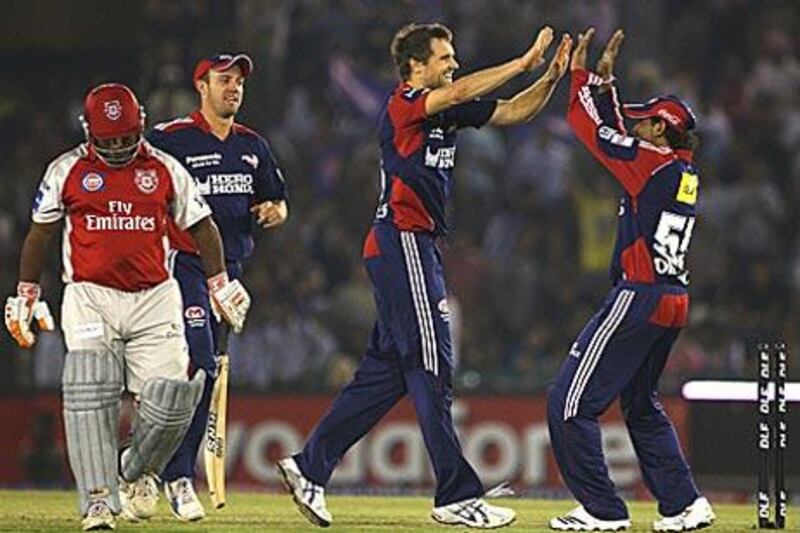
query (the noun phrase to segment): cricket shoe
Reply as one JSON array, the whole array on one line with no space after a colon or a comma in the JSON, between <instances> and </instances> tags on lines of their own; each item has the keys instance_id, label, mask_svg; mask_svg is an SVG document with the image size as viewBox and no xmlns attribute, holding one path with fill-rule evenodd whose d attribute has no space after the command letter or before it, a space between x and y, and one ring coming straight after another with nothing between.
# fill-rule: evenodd
<instances>
[{"instance_id":1,"label":"cricket shoe","mask_svg":"<svg viewBox=\"0 0 800 533\"><path fill-rule=\"evenodd\" d=\"M115 518L108 504L105 500L95 500L90 503L86 514L81 523L83 531L102 530L113 530L115 527Z\"/></svg>"},{"instance_id":2,"label":"cricket shoe","mask_svg":"<svg viewBox=\"0 0 800 533\"><path fill-rule=\"evenodd\" d=\"M588 513L583 506L579 506L563 516L556 517L550 520L550 528L554 530L567 531L618 531L625 530L631 527L631 523L630 519L613 520L606 520L597 518Z\"/></svg>"},{"instance_id":3,"label":"cricket shoe","mask_svg":"<svg viewBox=\"0 0 800 533\"><path fill-rule=\"evenodd\" d=\"M695 501L678 514L670 517L663 517L653 522L652 526L654 531L663 532L675 532L699 529L711 526L716 518L715 514L708 500L704 497L698 497Z\"/></svg>"},{"instance_id":4,"label":"cricket shoe","mask_svg":"<svg viewBox=\"0 0 800 533\"><path fill-rule=\"evenodd\" d=\"M300 512L313 524L322 527L329 527L332 521L332 517L326 506L323 487L312 482L303 475L294 459L290 457L277 462L277 468L287 490L292 496L295 503Z\"/></svg>"},{"instance_id":5,"label":"cricket shoe","mask_svg":"<svg viewBox=\"0 0 800 533\"><path fill-rule=\"evenodd\" d=\"M157 482L157 478L151 474L145 474L134 482L128 482L120 477L119 482L119 492L122 509L121 516L125 519L132 522L137 522L148 519L155 515L159 494Z\"/></svg>"},{"instance_id":6,"label":"cricket shoe","mask_svg":"<svg viewBox=\"0 0 800 533\"><path fill-rule=\"evenodd\" d=\"M205 518L205 511L193 487L191 479L187 477L181 477L173 481L164 483L164 492L173 514L179 519L185 521L196 521Z\"/></svg>"},{"instance_id":7,"label":"cricket shoe","mask_svg":"<svg viewBox=\"0 0 800 533\"><path fill-rule=\"evenodd\" d=\"M469 499L434 508L431 515L434 520L444 525L461 525L472 528L483 529L493 529L510 525L516 519L516 513L512 509L488 504L482 497Z\"/></svg>"}]
</instances>

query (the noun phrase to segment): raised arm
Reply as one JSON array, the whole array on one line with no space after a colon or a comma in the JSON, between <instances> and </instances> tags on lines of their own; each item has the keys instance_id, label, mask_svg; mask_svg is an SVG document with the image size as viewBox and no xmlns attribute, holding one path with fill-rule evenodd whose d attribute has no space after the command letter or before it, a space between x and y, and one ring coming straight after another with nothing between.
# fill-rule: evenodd
<instances>
[{"instance_id":1,"label":"raised arm","mask_svg":"<svg viewBox=\"0 0 800 533\"><path fill-rule=\"evenodd\" d=\"M603 58L599 67L605 70L606 78L585 69L588 45L595 31L592 27L579 36L571 63L571 83L567 120L575 134L595 158L607 168L629 194L636 197L656 170L673 159L673 152L668 148L662 148L638 138L627 135L624 129L613 89L611 85L612 79L609 70L603 68ZM610 49L615 57L623 35L619 30L612 38L603 55L605 59ZM601 88L606 89L604 93L599 92Z\"/></svg>"},{"instance_id":2,"label":"raised arm","mask_svg":"<svg viewBox=\"0 0 800 533\"><path fill-rule=\"evenodd\" d=\"M474 99L489 93L523 72L533 70L544 63L544 56L553 38L553 31L551 27L546 26L540 30L534 43L524 55L497 66L484 69L458 79L449 85L432 90L426 97L425 106L425 111L428 117L454 106Z\"/></svg>"},{"instance_id":3,"label":"raised arm","mask_svg":"<svg viewBox=\"0 0 800 533\"><path fill-rule=\"evenodd\" d=\"M569 34L564 34L554 57L544 75L526 89L517 94L509 100L499 100L489 123L496 125L511 125L531 121L547 103L552 95L557 84L566 71L570 55L572 40Z\"/></svg>"}]
</instances>

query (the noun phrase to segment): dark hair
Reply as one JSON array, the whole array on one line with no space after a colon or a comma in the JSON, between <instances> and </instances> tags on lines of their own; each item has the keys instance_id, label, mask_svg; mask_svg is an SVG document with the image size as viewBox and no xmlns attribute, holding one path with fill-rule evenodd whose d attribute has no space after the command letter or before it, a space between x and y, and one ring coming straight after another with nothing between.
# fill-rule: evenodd
<instances>
[{"instance_id":1,"label":"dark hair","mask_svg":"<svg viewBox=\"0 0 800 533\"><path fill-rule=\"evenodd\" d=\"M681 131L674 128L665 122L665 126L664 135L671 149L683 149L693 151L698 149L700 142L699 137L691 131ZM664 122L661 118L651 118L652 122L660 121Z\"/></svg>"},{"instance_id":2,"label":"dark hair","mask_svg":"<svg viewBox=\"0 0 800 533\"><path fill-rule=\"evenodd\" d=\"M401 78L406 81L411 74L410 58L422 62L426 62L432 54L430 40L436 38L452 41L452 31L440 23L422 24L411 23L398 30L393 39L390 47L390 51Z\"/></svg>"}]
</instances>

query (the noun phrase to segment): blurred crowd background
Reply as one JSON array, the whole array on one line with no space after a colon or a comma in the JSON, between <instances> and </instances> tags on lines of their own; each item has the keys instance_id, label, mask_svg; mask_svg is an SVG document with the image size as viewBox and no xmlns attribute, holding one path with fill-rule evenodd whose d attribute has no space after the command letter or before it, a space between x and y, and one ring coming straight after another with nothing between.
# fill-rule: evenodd
<instances>
[{"instance_id":1,"label":"blurred crowd background","mask_svg":"<svg viewBox=\"0 0 800 533\"><path fill-rule=\"evenodd\" d=\"M7 5L0 25L0 181L0 286L6 295L15 291L18 255L28 225L32 197L48 161L84 139L77 119L88 88L105 80L129 83L146 105L149 125L188 113L197 104L190 74L197 59L222 51L246 51L255 61L239 120L266 135L290 185L290 218L280 230L258 233L257 250L247 266L245 280L254 302L244 333L232 342L233 386L260 391L332 391L348 380L363 351L374 317L372 295L359 256L376 204L378 177L376 118L382 100L397 80L388 50L394 31L410 21L441 21L453 29L462 74L509 59L525 50L544 23L575 35L591 24L597 28L590 66L615 28L623 27L627 34L617 69L622 100L638 100L660 93L676 93L692 104L699 117L700 214L690 253L692 306L689 326L676 345L663 379L663 390L673 392L689 377L748 377L754 374L753 350L757 341L784 338L795 351L789 373L797 376L800 312L800 136L800 4L794 1L703 0L601 1L423 0L409 1L219 0L34 2ZM569 79L563 79L548 107L529 126L464 130L458 147L451 233L441 244L446 264L458 360L457 381L461 392L542 392L579 331L609 289L607 268L613 244L618 190L614 181L578 144L564 121ZM8 335L0 336L0 392L57 389L64 350L60 334L45 334L33 352L18 351ZM45 297L60 315L60 255L54 244L44 282ZM542 71L520 77L495 95L505 98L535 80Z\"/></svg>"}]
</instances>

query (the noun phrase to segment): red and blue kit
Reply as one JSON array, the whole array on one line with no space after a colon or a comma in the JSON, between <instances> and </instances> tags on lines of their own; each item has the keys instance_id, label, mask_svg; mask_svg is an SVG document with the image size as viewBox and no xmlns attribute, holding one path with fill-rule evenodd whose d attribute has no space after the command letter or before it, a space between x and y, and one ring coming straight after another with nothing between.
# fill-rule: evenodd
<instances>
[{"instance_id":1,"label":"red and blue kit","mask_svg":"<svg viewBox=\"0 0 800 533\"><path fill-rule=\"evenodd\" d=\"M402 231L429 232L437 236L447 233L445 206L452 190L453 171L455 166L457 129L465 127L481 127L491 118L497 103L492 100L477 100L452 107L432 117L427 117L425 113L425 102L428 91L413 88L406 84L400 84L390 95L380 116L379 136L381 157L379 206L376 213L376 223L385 221Z\"/></svg>"},{"instance_id":2,"label":"red and blue kit","mask_svg":"<svg viewBox=\"0 0 800 533\"><path fill-rule=\"evenodd\" d=\"M147 136L151 144L173 155L187 168L194 178L200 192L212 208L214 220L219 228L224 245L226 262L240 262L250 256L254 247L252 232L254 224L249 210L252 205L269 200L286 200L286 187L284 179L266 140L256 132L240 124L234 124L231 132L225 140L221 140L212 134L208 123L198 110L185 117L157 125ZM171 244L174 249L189 253L198 253L190 235L173 226L170 230Z\"/></svg>"},{"instance_id":3,"label":"red and blue kit","mask_svg":"<svg viewBox=\"0 0 800 533\"><path fill-rule=\"evenodd\" d=\"M243 261L250 256L254 248L253 233L254 223L250 208L255 204L270 200L286 200L286 184L266 140L251 129L235 123L225 140L215 137L201 112L195 111L188 116L158 125L147 135L150 142L177 158L191 173L199 191L214 211L212 215L222 237L228 275L233 279L241 278ZM192 365L203 369L216 376L215 346L206 276L192 236L172 225L169 231L172 271L179 284L183 299L185 331ZM164 481L173 481L181 477L193 477L197 452L206 427L211 389L215 380L209 379L186 437L161 476Z\"/></svg>"},{"instance_id":4,"label":"red and blue kit","mask_svg":"<svg viewBox=\"0 0 800 533\"><path fill-rule=\"evenodd\" d=\"M428 92L401 83L389 96L380 117L379 136L381 159L379 204L374 222L364 244L363 257L373 287L378 315L368 347L353 380L340 393L295 460L305 476L320 485L326 485L336 465L346 451L368 431L406 394L411 395L437 480L435 505L439 506L484 495L482 484L462 453L451 418L453 362L446 289L440 253L434 239L446 233L445 205L451 192L456 155L456 131L463 127L479 127L489 121L496 107L495 101L473 101L456 106L428 117L424 108Z\"/></svg>"},{"instance_id":5,"label":"red and blue kit","mask_svg":"<svg viewBox=\"0 0 800 533\"><path fill-rule=\"evenodd\" d=\"M626 421L648 488L657 499L661 516L675 516L700 496L671 424L658 399L657 384L672 346L687 321L689 272L686 258L695 223L695 212L699 186L698 173L689 151L657 146L628 134L623 123L623 113L630 118L660 118L685 131L695 126L690 108L673 96L658 97L647 103L620 107L613 83L585 70L574 70L572 76L567 119L579 140L618 182L622 190L619 206L617 239L610 270L613 287L600 310L589 321L572 346L549 394L548 418L553 449L566 485L588 512L599 519L620 520L629 517L624 503L615 493L602 452L598 418L616 398L620 396Z\"/></svg>"}]
</instances>

